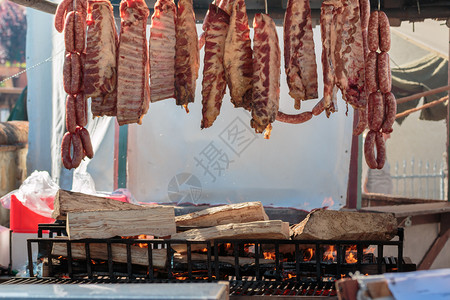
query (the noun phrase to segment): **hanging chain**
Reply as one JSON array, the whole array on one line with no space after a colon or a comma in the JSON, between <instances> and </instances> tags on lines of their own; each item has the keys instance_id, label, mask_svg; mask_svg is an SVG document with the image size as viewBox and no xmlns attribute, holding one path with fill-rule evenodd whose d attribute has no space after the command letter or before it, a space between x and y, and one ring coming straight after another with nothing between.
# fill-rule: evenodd
<instances>
[{"instance_id":1,"label":"hanging chain","mask_svg":"<svg viewBox=\"0 0 450 300\"><path fill-rule=\"evenodd\" d=\"M60 52L53 56L51 56L43 61L40 62L28 68L6 78L0 81L0 86L5 82L19 76L24 73L37 67L52 60L55 56L60 54L60 53L65 50L60 51Z\"/></svg>"}]
</instances>

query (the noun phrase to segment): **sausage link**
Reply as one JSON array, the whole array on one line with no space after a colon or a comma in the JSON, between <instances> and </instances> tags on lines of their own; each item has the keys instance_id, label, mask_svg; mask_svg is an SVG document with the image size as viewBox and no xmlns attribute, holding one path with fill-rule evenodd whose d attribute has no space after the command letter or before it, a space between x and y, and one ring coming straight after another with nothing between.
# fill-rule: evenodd
<instances>
[{"instance_id":1,"label":"sausage link","mask_svg":"<svg viewBox=\"0 0 450 300\"><path fill-rule=\"evenodd\" d=\"M324 111L325 107L325 102L323 97L314 107L313 106L312 113L315 117L316 116L320 114Z\"/></svg>"},{"instance_id":2,"label":"sausage link","mask_svg":"<svg viewBox=\"0 0 450 300\"><path fill-rule=\"evenodd\" d=\"M73 134L72 135L73 156L72 159L72 166L73 168L77 168L80 164L83 158L84 158L84 154L82 142L78 131Z\"/></svg>"},{"instance_id":3,"label":"sausage link","mask_svg":"<svg viewBox=\"0 0 450 300\"><path fill-rule=\"evenodd\" d=\"M365 139L364 146L364 154L367 165L372 169L375 169L379 166L375 157L375 151L374 147L375 147L376 132L374 131L369 131Z\"/></svg>"},{"instance_id":4,"label":"sausage link","mask_svg":"<svg viewBox=\"0 0 450 300\"><path fill-rule=\"evenodd\" d=\"M76 94L80 91L81 87L82 79L82 68L80 56L78 54L65 52L66 54L63 69L63 74L64 88L67 94Z\"/></svg>"},{"instance_id":5,"label":"sausage link","mask_svg":"<svg viewBox=\"0 0 450 300\"><path fill-rule=\"evenodd\" d=\"M390 133L393 131L392 127L395 121L395 117L397 112L397 102L394 95L390 92L385 94L384 94L385 116L381 129L383 133Z\"/></svg>"},{"instance_id":6,"label":"sausage link","mask_svg":"<svg viewBox=\"0 0 450 300\"><path fill-rule=\"evenodd\" d=\"M62 162L65 168L70 170L72 168L71 149L72 137L71 133L68 132L67 131L63 137L61 147L61 152Z\"/></svg>"},{"instance_id":7,"label":"sausage link","mask_svg":"<svg viewBox=\"0 0 450 300\"><path fill-rule=\"evenodd\" d=\"M55 28L58 32L62 33L64 29L66 14L69 8L72 4L72 0L62 0L58 5L55 14L54 24Z\"/></svg>"},{"instance_id":8,"label":"sausage link","mask_svg":"<svg viewBox=\"0 0 450 300\"><path fill-rule=\"evenodd\" d=\"M363 46L364 58L366 59L369 52L368 45L368 33L367 29L363 30L362 31L362 36Z\"/></svg>"},{"instance_id":9,"label":"sausage link","mask_svg":"<svg viewBox=\"0 0 450 300\"><path fill-rule=\"evenodd\" d=\"M379 46L380 50L384 52L388 52L390 50L391 42L390 31L390 27L389 20L387 16L384 12L380 11L378 15L379 37Z\"/></svg>"},{"instance_id":10,"label":"sausage link","mask_svg":"<svg viewBox=\"0 0 450 300\"><path fill-rule=\"evenodd\" d=\"M94 155L94 153L90 137L88 130L82 127L79 127L78 129L78 133L80 136L82 143L84 151L84 153L88 158L92 159Z\"/></svg>"},{"instance_id":11,"label":"sausage link","mask_svg":"<svg viewBox=\"0 0 450 300\"><path fill-rule=\"evenodd\" d=\"M67 16L65 21L64 32L64 36L65 48L67 52L75 53L75 41L76 37L75 32L75 16L76 12L72 11L67 14Z\"/></svg>"},{"instance_id":12,"label":"sausage link","mask_svg":"<svg viewBox=\"0 0 450 300\"><path fill-rule=\"evenodd\" d=\"M75 14L74 25L74 43L75 51L79 53L83 52L85 48L86 30L86 16L82 17L82 13L77 11Z\"/></svg>"},{"instance_id":13,"label":"sausage link","mask_svg":"<svg viewBox=\"0 0 450 300\"><path fill-rule=\"evenodd\" d=\"M374 52L378 50L379 44L379 26L378 21L379 23L378 11L373 11L370 15L369 19L368 28L368 46L369 50Z\"/></svg>"},{"instance_id":14,"label":"sausage link","mask_svg":"<svg viewBox=\"0 0 450 300\"><path fill-rule=\"evenodd\" d=\"M87 100L83 92L81 92L76 95L75 103L76 123L79 126L84 127L86 126L88 121L87 112Z\"/></svg>"},{"instance_id":15,"label":"sausage link","mask_svg":"<svg viewBox=\"0 0 450 300\"><path fill-rule=\"evenodd\" d=\"M362 29L367 29L369 23L370 11L370 1L368 0L360 0L360 16Z\"/></svg>"},{"instance_id":16,"label":"sausage link","mask_svg":"<svg viewBox=\"0 0 450 300\"><path fill-rule=\"evenodd\" d=\"M377 165L377 169L382 169L385 163L386 159L386 150L385 141L382 133L380 132L376 132L376 136L375 140L377 152L377 159L376 157Z\"/></svg>"},{"instance_id":17,"label":"sausage link","mask_svg":"<svg viewBox=\"0 0 450 300\"><path fill-rule=\"evenodd\" d=\"M369 95L368 106L368 126L370 130L375 131L379 131L383 122L384 118L384 108L383 97L381 93L377 92Z\"/></svg>"},{"instance_id":18,"label":"sausage link","mask_svg":"<svg viewBox=\"0 0 450 300\"><path fill-rule=\"evenodd\" d=\"M81 15L85 17L86 19L87 13L87 1L83 0L78 1L78 0L76 2L76 7L74 10L73 2L75 1L71 0L70 3L69 8L68 6L68 11L75 11L81 13Z\"/></svg>"},{"instance_id":19,"label":"sausage link","mask_svg":"<svg viewBox=\"0 0 450 300\"><path fill-rule=\"evenodd\" d=\"M356 127L355 127L353 131L353 135L357 136L361 134L367 127L367 110L366 108L362 108L357 110L358 114L358 123Z\"/></svg>"},{"instance_id":20,"label":"sausage link","mask_svg":"<svg viewBox=\"0 0 450 300\"><path fill-rule=\"evenodd\" d=\"M75 100L73 96L72 95L68 95L66 99L66 128L70 133L74 133L76 129L76 115Z\"/></svg>"},{"instance_id":21,"label":"sausage link","mask_svg":"<svg viewBox=\"0 0 450 300\"><path fill-rule=\"evenodd\" d=\"M365 75L365 86L366 90L369 95L372 93L377 92L378 88L377 67L377 52L371 52L373 51L369 52L366 58Z\"/></svg>"},{"instance_id":22,"label":"sausage link","mask_svg":"<svg viewBox=\"0 0 450 300\"><path fill-rule=\"evenodd\" d=\"M309 120L313 117L313 113L309 111L294 115L286 114L282 112L278 111L276 118L276 120L281 122L293 124L300 124L305 122Z\"/></svg>"},{"instance_id":23,"label":"sausage link","mask_svg":"<svg viewBox=\"0 0 450 300\"><path fill-rule=\"evenodd\" d=\"M387 93L391 91L391 87L392 83L390 67L389 54L386 52L382 52L378 55L377 60L377 68L378 78L379 90L383 93Z\"/></svg>"}]
</instances>

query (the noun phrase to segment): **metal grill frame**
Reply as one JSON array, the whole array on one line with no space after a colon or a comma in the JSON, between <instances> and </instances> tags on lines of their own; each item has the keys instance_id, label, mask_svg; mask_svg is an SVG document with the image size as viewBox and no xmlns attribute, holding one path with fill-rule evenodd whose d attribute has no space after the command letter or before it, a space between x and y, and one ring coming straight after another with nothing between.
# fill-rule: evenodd
<instances>
[{"instance_id":1,"label":"metal grill frame","mask_svg":"<svg viewBox=\"0 0 450 300\"><path fill-rule=\"evenodd\" d=\"M33 243L37 243L39 247L50 247L46 250L52 249L53 243L66 243L67 247L68 274L71 279L77 279L78 274L73 271L72 243L85 243L86 261L87 278L94 280L94 274L90 254L90 243L107 244L108 268L108 273L103 275L109 276L111 282L115 282L120 278L127 278L128 283L138 279L133 272L133 266L131 258L131 245L139 243L148 245L148 270L145 278L139 278L147 282L153 282L158 279L154 273L152 255L153 249L166 249L167 253L166 269L169 281L176 279L172 272L174 251L170 246L178 244L185 245L187 249L187 277L189 281L196 281L192 268L192 245L203 245L207 250L206 268L207 274L206 279L200 280L210 282L220 280L219 244L229 243L233 245L234 255L234 274L230 274L235 281L247 280L242 275L239 263L240 253L246 244L254 244L255 250L255 272L253 280L264 281L260 266L260 256L262 249L261 245L272 245L275 251L274 280L279 281L283 280L282 272L283 268L279 250L280 245L293 245L295 249L295 267L296 281L301 282L301 272L305 266L315 266L315 280L322 283L322 269L331 263L322 261L322 254L320 250L324 245L335 245L337 250L336 269L336 280L342 269L351 265L355 270L361 270L364 246L375 245L378 251L376 256L377 274L383 273L384 254L384 246L396 246L398 255L396 259L397 271L403 271L403 228L399 228L397 233L398 241L381 241L367 240L363 241L347 240L284 240L262 239L222 239L211 242L207 241L192 241L168 239L164 240L121 239L117 238L109 239L88 239L59 241L53 238L42 238L42 230L50 229L50 236L53 236L53 232L58 226L52 224L52 228L41 226L38 234L41 238L27 240L28 260L28 268L30 276L34 276L32 252ZM125 244L127 252L126 274L116 274L112 257L112 244ZM348 264L343 261L343 246L357 245L357 264ZM315 245L315 261L307 262L300 261L300 245ZM50 274L52 274L52 255L48 254L48 266ZM63 233L59 230L58 235Z\"/></svg>"}]
</instances>

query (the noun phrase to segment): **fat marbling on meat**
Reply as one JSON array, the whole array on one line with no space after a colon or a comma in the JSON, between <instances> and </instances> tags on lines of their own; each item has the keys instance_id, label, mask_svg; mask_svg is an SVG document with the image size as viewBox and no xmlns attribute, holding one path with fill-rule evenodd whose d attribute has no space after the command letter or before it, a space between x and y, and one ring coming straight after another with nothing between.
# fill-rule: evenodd
<instances>
[{"instance_id":1,"label":"fat marbling on meat","mask_svg":"<svg viewBox=\"0 0 450 300\"><path fill-rule=\"evenodd\" d=\"M199 57L198 38L192 0L179 0L178 3L176 29L176 44L175 49L176 53L175 58L175 97L177 105L183 105L188 112L187 106L188 104L194 102L195 96L196 81L198 77L199 63Z\"/></svg>"},{"instance_id":2,"label":"fat marbling on meat","mask_svg":"<svg viewBox=\"0 0 450 300\"><path fill-rule=\"evenodd\" d=\"M150 100L154 102L165 99L174 97L175 71L175 56L176 36L175 27L177 14L175 5L173 0L159 0L155 3L150 30L149 50L150 64Z\"/></svg>"},{"instance_id":3,"label":"fat marbling on meat","mask_svg":"<svg viewBox=\"0 0 450 300\"><path fill-rule=\"evenodd\" d=\"M280 88L280 79L281 53L275 23L267 14L256 13L253 22L254 33L253 48L253 90L252 113L251 127L255 129L255 132L261 133L266 129L265 138L270 137L271 123L275 121L279 106Z\"/></svg>"},{"instance_id":4,"label":"fat marbling on meat","mask_svg":"<svg viewBox=\"0 0 450 300\"><path fill-rule=\"evenodd\" d=\"M149 82L148 84L149 72L148 51L146 36L146 26L149 13L148 8L143 0L122 0L120 6L121 24L121 28L119 40L118 57L117 106L117 120L120 125L132 123L142 124L142 119L148 110L149 104Z\"/></svg>"},{"instance_id":5,"label":"fat marbling on meat","mask_svg":"<svg viewBox=\"0 0 450 300\"><path fill-rule=\"evenodd\" d=\"M285 69L290 96L294 98L296 108L300 110L300 100L316 99L318 95L317 68L312 28L311 12L309 0L288 0L284 21L284 55Z\"/></svg>"},{"instance_id":6,"label":"fat marbling on meat","mask_svg":"<svg viewBox=\"0 0 450 300\"><path fill-rule=\"evenodd\" d=\"M116 92L117 78L117 54L118 38L114 20L113 8L109 1L105 0L94 0L88 2L88 13L87 22L88 26L87 33L87 38L86 55L84 73L84 88L85 96L92 98L91 110L94 116L116 116L116 104L117 96Z\"/></svg>"},{"instance_id":7,"label":"fat marbling on meat","mask_svg":"<svg viewBox=\"0 0 450 300\"><path fill-rule=\"evenodd\" d=\"M202 105L203 103L202 113L203 117L201 123L201 128L207 128L211 126L219 114L223 97L226 91L225 71L223 66L225 41L229 26L230 16L224 11L213 4L211 4L204 20L203 28L204 32L205 44L204 67L203 71L202 92Z\"/></svg>"},{"instance_id":8,"label":"fat marbling on meat","mask_svg":"<svg viewBox=\"0 0 450 300\"><path fill-rule=\"evenodd\" d=\"M252 84L253 70L252 53L250 35L250 31L248 23L248 17L246 11L245 0L236 0L233 4L230 19L230 26L227 35L225 45L224 63L225 69L225 75L230 92L231 100L235 107L243 107L250 110L250 104L252 100Z\"/></svg>"}]
</instances>

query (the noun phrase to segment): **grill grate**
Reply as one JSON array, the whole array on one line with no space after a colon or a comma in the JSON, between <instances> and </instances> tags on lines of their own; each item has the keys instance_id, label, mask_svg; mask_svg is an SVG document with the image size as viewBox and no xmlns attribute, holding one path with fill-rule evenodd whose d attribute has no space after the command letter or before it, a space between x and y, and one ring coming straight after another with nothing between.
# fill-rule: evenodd
<instances>
[{"instance_id":1,"label":"grill grate","mask_svg":"<svg viewBox=\"0 0 450 300\"><path fill-rule=\"evenodd\" d=\"M31 278L14 278L3 284L96 284L119 283L172 283L213 282L225 280L230 283L229 290L231 299L243 299L254 296L273 296L291 298L295 297L336 298L334 282L344 276L358 271L364 274L377 274L415 269L415 265L405 264L403 258L403 229L398 229L398 240L394 241L280 240L251 239L203 241L125 239L120 238L104 239L62 240L55 238L42 238L41 231L50 230L50 237L64 235L64 226L53 224L47 226L41 223L38 239L28 239L28 267ZM47 271L42 273L45 278L33 278L35 268L32 256L33 248L37 243L39 251L38 260ZM139 265L133 260L132 246L146 245L144 263ZM67 250L67 255L61 258L51 254L54 244L64 244ZM117 263L113 248L118 245L123 249L124 261ZM102 244L106 253L104 258L95 257L94 244ZM164 267L155 267L156 250L165 255ZM333 261L325 259L325 249L330 246L336 247L335 256ZM397 248L397 257L383 257L385 246ZM345 252L352 245L356 262L348 263L345 259ZM185 248L184 260L180 261L174 249ZM85 254L84 259L77 257L75 247L80 245ZM364 254L363 250L370 245L376 247L377 253ZM270 260L263 257L269 250L273 256ZM202 260L198 259L198 248L202 248ZM315 251L308 254L307 247L311 247ZM252 263L241 263L246 259Z\"/></svg>"},{"instance_id":2,"label":"grill grate","mask_svg":"<svg viewBox=\"0 0 450 300\"><path fill-rule=\"evenodd\" d=\"M242 299L247 296L282 296L291 299L308 296L316 298L321 297L325 298L338 296L333 282L318 283L312 281L308 282L284 281L283 282L277 281L231 280L229 280L229 294L231 299ZM87 279L69 279L47 278L34 278L13 278L0 284L5 285L29 284L33 285L60 284L111 284L110 278L97 278L93 280ZM156 280L151 283L193 283L191 281ZM127 278L117 279L116 283L129 283ZM136 279L131 283L147 283L149 281Z\"/></svg>"}]
</instances>

